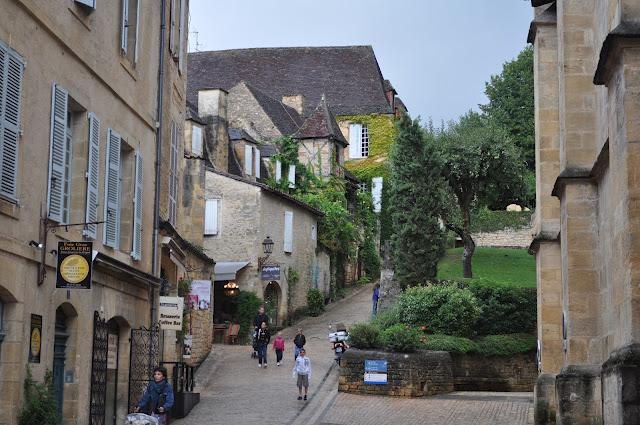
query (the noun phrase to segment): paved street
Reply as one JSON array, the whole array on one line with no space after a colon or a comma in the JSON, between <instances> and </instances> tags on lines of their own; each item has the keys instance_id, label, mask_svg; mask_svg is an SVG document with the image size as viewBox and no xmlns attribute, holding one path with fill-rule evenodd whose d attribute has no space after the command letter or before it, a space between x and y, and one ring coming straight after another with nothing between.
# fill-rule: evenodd
<instances>
[{"instance_id":1,"label":"paved street","mask_svg":"<svg viewBox=\"0 0 640 425\"><path fill-rule=\"evenodd\" d=\"M248 425L255 424L326 425L421 424L436 425L440 424L455 425L469 424L480 425L516 425L529 423L531 412L531 393L458 393L429 398L415 399L351 395L337 392L337 368L333 367L333 353L327 340L328 324L342 321L347 325L366 320L370 312L371 286L366 286L344 300L329 307L328 311L320 317L306 319L300 323L307 337L307 350L313 365L309 402L296 401L297 389L291 375L292 361L292 339L296 329L286 329L283 333L287 342L284 365L276 368L274 352L269 352L269 368L259 369L256 361L250 358L251 348L246 346L215 345L213 353L201 367L196 378L201 397L201 401L186 419L173 421L175 425L208 425L219 424Z\"/></svg>"}]
</instances>

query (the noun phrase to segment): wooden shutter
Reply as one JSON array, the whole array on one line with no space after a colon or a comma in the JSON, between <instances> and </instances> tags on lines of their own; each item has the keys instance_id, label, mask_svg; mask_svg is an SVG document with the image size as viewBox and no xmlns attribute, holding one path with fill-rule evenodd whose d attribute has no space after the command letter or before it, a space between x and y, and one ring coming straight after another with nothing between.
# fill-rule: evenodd
<instances>
[{"instance_id":1,"label":"wooden shutter","mask_svg":"<svg viewBox=\"0 0 640 425\"><path fill-rule=\"evenodd\" d=\"M89 113L88 122L89 120L89 143L87 173L87 184L86 205L85 222L89 223L98 221L98 202L99 162L100 126L100 121L93 113ZM97 235L97 225L91 224L85 227L84 235L92 239L96 239Z\"/></svg>"},{"instance_id":2,"label":"wooden shutter","mask_svg":"<svg viewBox=\"0 0 640 425\"><path fill-rule=\"evenodd\" d=\"M22 59L0 43L0 195L13 200L17 199L18 144L20 136L20 122L21 92L24 63Z\"/></svg>"},{"instance_id":3,"label":"wooden shutter","mask_svg":"<svg viewBox=\"0 0 640 425\"><path fill-rule=\"evenodd\" d=\"M204 235L218 235L218 199L207 199L205 206L205 226Z\"/></svg>"},{"instance_id":4,"label":"wooden shutter","mask_svg":"<svg viewBox=\"0 0 640 425\"><path fill-rule=\"evenodd\" d=\"M119 134L110 128L108 131L106 167L105 190L104 229L104 244L117 249L119 247L120 229L120 166L120 150L121 139Z\"/></svg>"},{"instance_id":5,"label":"wooden shutter","mask_svg":"<svg viewBox=\"0 0 640 425\"><path fill-rule=\"evenodd\" d=\"M177 207L177 169L178 147L178 128L176 122L172 121L171 124L171 138L170 161L169 189L168 210L168 219L171 224L175 226L176 225Z\"/></svg>"},{"instance_id":6,"label":"wooden shutter","mask_svg":"<svg viewBox=\"0 0 640 425\"><path fill-rule=\"evenodd\" d=\"M198 156L202 156L203 150L202 129L199 127L194 125L192 128L192 145L191 150L192 154Z\"/></svg>"},{"instance_id":7,"label":"wooden shutter","mask_svg":"<svg viewBox=\"0 0 640 425\"><path fill-rule=\"evenodd\" d=\"M289 167L288 177L289 185L290 188L294 188L295 186L295 176L296 166L293 164L292 163Z\"/></svg>"},{"instance_id":8,"label":"wooden shutter","mask_svg":"<svg viewBox=\"0 0 640 425\"><path fill-rule=\"evenodd\" d=\"M293 250L293 212L285 211L284 232L284 242L283 251L290 254Z\"/></svg>"},{"instance_id":9,"label":"wooden shutter","mask_svg":"<svg viewBox=\"0 0 640 425\"><path fill-rule=\"evenodd\" d=\"M179 24L178 47L178 66L180 71L183 72L184 62L184 43L185 39L184 34L186 27L186 0L180 0L180 19Z\"/></svg>"},{"instance_id":10,"label":"wooden shutter","mask_svg":"<svg viewBox=\"0 0 640 425\"><path fill-rule=\"evenodd\" d=\"M135 171L134 204L133 239L133 246L131 256L136 260L141 260L142 239L143 199L143 159L140 153L136 151L135 156Z\"/></svg>"},{"instance_id":11,"label":"wooden shutter","mask_svg":"<svg viewBox=\"0 0 640 425\"><path fill-rule=\"evenodd\" d=\"M138 49L139 42L139 34L140 12L140 4L141 0L135 0L136 2L136 19L135 36L134 57L134 63L138 63L139 52L138 54L139 48ZM128 0L131 1L133 0Z\"/></svg>"},{"instance_id":12,"label":"wooden shutter","mask_svg":"<svg viewBox=\"0 0 640 425\"><path fill-rule=\"evenodd\" d=\"M58 84L54 83L52 89L51 123L50 132L49 178L48 181L49 186L48 195L48 216L50 219L60 223L64 222L65 180L65 170L67 158L66 146L67 130L68 92Z\"/></svg>"},{"instance_id":13,"label":"wooden shutter","mask_svg":"<svg viewBox=\"0 0 640 425\"><path fill-rule=\"evenodd\" d=\"M260 178L261 158L260 150L258 148L254 148L255 160L254 159L255 171L255 175L256 179Z\"/></svg>"},{"instance_id":14,"label":"wooden shutter","mask_svg":"<svg viewBox=\"0 0 640 425\"><path fill-rule=\"evenodd\" d=\"M244 156L245 174L249 176L253 175L252 170L252 163L253 153L252 146L250 145L245 145L244 148L245 151Z\"/></svg>"},{"instance_id":15,"label":"wooden shutter","mask_svg":"<svg viewBox=\"0 0 640 425\"><path fill-rule=\"evenodd\" d=\"M362 141L362 124L350 124L349 129L349 155L350 159L356 159L362 157L361 145Z\"/></svg>"},{"instance_id":16,"label":"wooden shutter","mask_svg":"<svg viewBox=\"0 0 640 425\"><path fill-rule=\"evenodd\" d=\"M372 180L372 192L373 206L373 210L377 213L381 211L382 194L383 182L383 177L374 177Z\"/></svg>"},{"instance_id":17,"label":"wooden shutter","mask_svg":"<svg viewBox=\"0 0 640 425\"><path fill-rule=\"evenodd\" d=\"M124 54L128 53L127 52L128 46L128 29L129 25L128 24L129 18L128 13L129 15L129 0L122 0L122 9L121 32L121 49Z\"/></svg>"},{"instance_id":18,"label":"wooden shutter","mask_svg":"<svg viewBox=\"0 0 640 425\"><path fill-rule=\"evenodd\" d=\"M276 160L275 167L275 178L276 182L279 182L281 180L282 176L282 163L278 160Z\"/></svg>"}]
</instances>

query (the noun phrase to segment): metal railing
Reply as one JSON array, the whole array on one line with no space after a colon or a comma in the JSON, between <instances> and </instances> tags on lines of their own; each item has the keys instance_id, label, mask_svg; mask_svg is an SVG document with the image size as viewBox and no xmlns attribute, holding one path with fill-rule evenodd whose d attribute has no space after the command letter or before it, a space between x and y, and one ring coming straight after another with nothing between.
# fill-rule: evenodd
<instances>
[{"instance_id":1,"label":"metal railing","mask_svg":"<svg viewBox=\"0 0 640 425\"><path fill-rule=\"evenodd\" d=\"M172 384L174 392L193 392L195 385L195 367L188 365L184 362L161 362L161 365L172 365Z\"/></svg>"}]
</instances>

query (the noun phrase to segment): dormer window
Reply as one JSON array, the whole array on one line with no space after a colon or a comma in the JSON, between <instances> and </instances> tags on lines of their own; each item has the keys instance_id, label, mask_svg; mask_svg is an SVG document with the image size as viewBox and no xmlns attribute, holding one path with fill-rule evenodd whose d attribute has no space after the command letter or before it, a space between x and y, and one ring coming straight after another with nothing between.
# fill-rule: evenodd
<instances>
[{"instance_id":1,"label":"dormer window","mask_svg":"<svg viewBox=\"0 0 640 425\"><path fill-rule=\"evenodd\" d=\"M350 159L365 158L369 156L369 137L368 128L365 124L353 123L349 125L349 155Z\"/></svg>"}]
</instances>

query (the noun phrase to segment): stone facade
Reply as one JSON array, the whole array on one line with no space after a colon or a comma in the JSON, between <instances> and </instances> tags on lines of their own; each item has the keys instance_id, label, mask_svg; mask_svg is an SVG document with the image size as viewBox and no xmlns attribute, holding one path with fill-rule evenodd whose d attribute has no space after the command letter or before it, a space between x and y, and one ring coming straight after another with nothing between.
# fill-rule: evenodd
<instances>
[{"instance_id":1,"label":"stone facade","mask_svg":"<svg viewBox=\"0 0 640 425\"><path fill-rule=\"evenodd\" d=\"M535 360L535 353L522 353L509 356L502 356L484 357L472 354L452 354L454 385L455 391L485 391L516 392L532 392L538 375Z\"/></svg>"},{"instance_id":2,"label":"stone facade","mask_svg":"<svg viewBox=\"0 0 640 425\"><path fill-rule=\"evenodd\" d=\"M536 421L541 424L553 417L549 412L556 411L558 423L594 423L617 424L637 423L640 395L623 390L640 385L636 369L639 365L635 347L640 339L638 282L637 209L636 171L640 164L639 148L640 128L638 124L640 80L640 12L635 1L622 0L544 1L532 1L536 9L528 39L534 46L536 125L537 206L534 224L535 238L530 250L536 254L538 279L538 329L541 351L541 391L536 391ZM556 373L556 391L542 390Z\"/></svg>"},{"instance_id":3,"label":"stone facade","mask_svg":"<svg viewBox=\"0 0 640 425\"><path fill-rule=\"evenodd\" d=\"M494 247L517 248L528 248L532 241L532 230L529 228L524 228L522 229L506 229L494 232L482 232L473 234L472 237L477 247Z\"/></svg>"}]
</instances>

